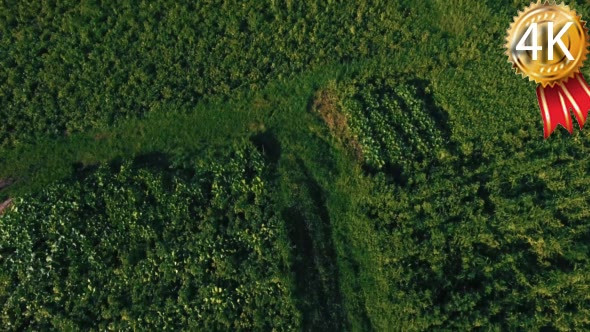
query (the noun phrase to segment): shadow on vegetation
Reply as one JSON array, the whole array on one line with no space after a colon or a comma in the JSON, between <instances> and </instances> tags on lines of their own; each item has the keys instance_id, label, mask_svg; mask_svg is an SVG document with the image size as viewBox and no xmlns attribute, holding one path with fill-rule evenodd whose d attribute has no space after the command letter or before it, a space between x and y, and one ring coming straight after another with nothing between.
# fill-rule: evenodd
<instances>
[{"instance_id":1,"label":"shadow on vegetation","mask_svg":"<svg viewBox=\"0 0 590 332\"><path fill-rule=\"evenodd\" d=\"M403 187L407 185L408 180L408 176L404 172L403 166L396 165L386 164L383 168L382 172L387 176L387 178L398 186ZM366 165L361 166L365 172L372 175L375 175L381 171L377 170Z\"/></svg>"},{"instance_id":2,"label":"shadow on vegetation","mask_svg":"<svg viewBox=\"0 0 590 332\"><path fill-rule=\"evenodd\" d=\"M0 190L2 190L8 187L14 183L14 180L10 178L6 178L8 179L0 179Z\"/></svg>"},{"instance_id":3,"label":"shadow on vegetation","mask_svg":"<svg viewBox=\"0 0 590 332\"><path fill-rule=\"evenodd\" d=\"M314 180L301 160L297 160L297 169L292 169L294 176L292 186L297 189L293 191L293 205L283 210L282 215L287 224L289 238L294 247L294 260L292 265L296 281L296 290L297 296L300 300L300 308L303 314L303 326L305 330L337 331L342 330L344 318L342 312L339 285L338 270L335 264L336 258L331 232L331 223L328 211L326 207L325 195L319 184Z\"/></svg>"},{"instance_id":4,"label":"shadow on vegetation","mask_svg":"<svg viewBox=\"0 0 590 332\"><path fill-rule=\"evenodd\" d=\"M150 152L152 153L143 154L138 156L134 158L133 162L134 166L142 168L142 167L146 167L158 169L169 169L171 163L169 158L166 154L159 152Z\"/></svg>"},{"instance_id":5,"label":"shadow on vegetation","mask_svg":"<svg viewBox=\"0 0 590 332\"><path fill-rule=\"evenodd\" d=\"M136 156L132 162L132 167L137 168L145 168L158 171L163 175L165 185L171 185L170 181L173 175L171 168L172 163L168 155L161 152L152 152ZM79 162L73 165L75 181L80 181L85 179L92 174L99 168L99 164L91 164L87 165ZM113 160L108 164L113 173L118 173L125 161L125 159L119 157ZM175 175L184 175L186 179L194 175L194 171L190 169L175 169L174 171Z\"/></svg>"},{"instance_id":6,"label":"shadow on vegetation","mask_svg":"<svg viewBox=\"0 0 590 332\"><path fill-rule=\"evenodd\" d=\"M275 134L270 129L252 136L250 140L263 155L268 158L268 160L274 164L278 162L282 151L280 143L277 138Z\"/></svg>"},{"instance_id":7,"label":"shadow on vegetation","mask_svg":"<svg viewBox=\"0 0 590 332\"><path fill-rule=\"evenodd\" d=\"M435 139L439 137L445 149L453 151L457 148L451 139L451 129L449 123L449 117L446 111L437 105L433 95L428 91L431 82L418 78L403 82L415 88L415 94L413 97L421 102L423 106L420 112L431 120L431 123L427 126L432 127L434 134L426 132L419 132L424 129L419 128L415 135L423 137L421 138L430 145L428 152L421 152L416 143L416 137L411 137L415 133L410 134L405 131L403 127L413 124L411 121L420 121L415 118L407 122L392 122L388 123L389 129L399 133L399 145L411 153L405 156L407 158L412 158L412 162L436 164L436 150L440 147ZM364 171L368 174L374 175L378 173L382 173L393 183L399 186L403 187L407 185L409 180L413 175L413 170L409 169L402 164L392 162L386 158L385 165L378 169L366 164L362 165ZM385 86L374 92L378 95L385 95L389 96L395 100L405 112L411 112L412 106L409 102L403 95L399 95L389 87Z\"/></svg>"},{"instance_id":8,"label":"shadow on vegetation","mask_svg":"<svg viewBox=\"0 0 590 332\"><path fill-rule=\"evenodd\" d=\"M93 164L87 165L81 162L77 162L72 165L74 177L74 181L79 181L85 179L98 169L98 165L97 164Z\"/></svg>"},{"instance_id":9,"label":"shadow on vegetation","mask_svg":"<svg viewBox=\"0 0 590 332\"><path fill-rule=\"evenodd\" d=\"M430 84L429 81L421 79L414 79L409 81L410 84L416 87L417 91L417 98L423 101L425 108L426 112L432 117L435 123L437 128L440 132L445 141L449 142L451 134L451 129L449 125L449 120L448 113L439 107L434 99L433 94L427 92L427 89Z\"/></svg>"}]
</instances>

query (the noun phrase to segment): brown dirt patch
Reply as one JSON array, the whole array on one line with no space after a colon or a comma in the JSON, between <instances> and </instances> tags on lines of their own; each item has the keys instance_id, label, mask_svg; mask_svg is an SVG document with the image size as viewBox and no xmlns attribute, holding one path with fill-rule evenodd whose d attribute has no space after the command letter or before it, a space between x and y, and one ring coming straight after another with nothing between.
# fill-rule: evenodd
<instances>
[{"instance_id":1,"label":"brown dirt patch","mask_svg":"<svg viewBox=\"0 0 590 332\"><path fill-rule=\"evenodd\" d=\"M0 204L0 215L4 213L12 204L12 199L9 199Z\"/></svg>"},{"instance_id":2,"label":"brown dirt patch","mask_svg":"<svg viewBox=\"0 0 590 332\"><path fill-rule=\"evenodd\" d=\"M316 92L311 109L320 116L329 129L333 136L345 146L347 150L349 150L359 162L363 162L363 156L361 146L356 137L352 132L348 124L348 117L342 112L337 95L331 89L324 89Z\"/></svg>"}]
</instances>

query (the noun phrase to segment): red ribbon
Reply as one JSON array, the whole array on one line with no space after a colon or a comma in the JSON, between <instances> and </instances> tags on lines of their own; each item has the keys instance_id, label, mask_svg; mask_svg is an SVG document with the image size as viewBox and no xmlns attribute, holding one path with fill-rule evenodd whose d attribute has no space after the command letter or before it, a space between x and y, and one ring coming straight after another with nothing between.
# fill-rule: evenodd
<instances>
[{"instance_id":1,"label":"red ribbon","mask_svg":"<svg viewBox=\"0 0 590 332\"><path fill-rule=\"evenodd\" d=\"M544 137L548 138L558 125L561 125L568 130L571 134L573 130L572 120L569 109L573 110L580 129L582 129L587 118L590 107L590 87L582 75L579 73L565 82L558 82L552 87L542 87L540 84L537 88L537 95L544 124Z\"/></svg>"}]
</instances>

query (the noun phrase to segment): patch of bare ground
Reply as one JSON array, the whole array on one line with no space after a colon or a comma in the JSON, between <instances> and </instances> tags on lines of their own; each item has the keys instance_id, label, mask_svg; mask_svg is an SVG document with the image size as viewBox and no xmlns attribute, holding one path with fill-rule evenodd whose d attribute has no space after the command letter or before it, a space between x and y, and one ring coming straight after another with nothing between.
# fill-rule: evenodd
<instances>
[{"instance_id":1,"label":"patch of bare ground","mask_svg":"<svg viewBox=\"0 0 590 332\"><path fill-rule=\"evenodd\" d=\"M0 204L0 215L2 215L12 204L12 199L9 198ZM11 185L14 181L11 179L0 179L0 190L1 190Z\"/></svg>"},{"instance_id":2,"label":"patch of bare ground","mask_svg":"<svg viewBox=\"0 0 590 332\"><path fill-rule=\"evenodd\" d=\"M327 89L323 89L316 92L312 105L312 111L319 115L327 126L332 134L347 150L351 152L357 161L362 162L363 160L363 155L360 143L359 143L357 138L352 132L348 124L348 118L345 113L343 113L336 94L333 90Z\"/></svg>"},{"instance_id":3,"label":"patch of bare ground","mask_svg":"<svg viewBox=\"0 0 590 332\"><path fill-rule=\"evenodd\" d=\"M2 215L12 204L12 199L9 199L0 204L0 215Z\"/></svg>"}]
</instances>

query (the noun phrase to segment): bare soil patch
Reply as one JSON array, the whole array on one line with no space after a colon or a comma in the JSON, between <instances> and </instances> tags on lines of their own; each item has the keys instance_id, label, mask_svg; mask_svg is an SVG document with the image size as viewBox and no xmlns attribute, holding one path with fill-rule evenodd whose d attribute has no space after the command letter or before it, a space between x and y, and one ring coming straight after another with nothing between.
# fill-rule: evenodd
<instances>
[{"instance_id":1,"label":"bare soil patch","mask_svg":"<svg viewBox=\"0 0 590 332\"><path fill-rule=\"evenodd\" d=\"M342 143L353 155L359 162L363 162L363 155L360 143L358 142L357 138L352 132L348 124L348 117L342 110L338 101L338 97L334 91L327 89L316 91L312 105L312 111L319 115L327 126L334 137Z\"/></svg>"},{"instance_id":2,"label":"bare soil patch","mask_svg":"<svg viewBox=\"0 0 590 332\"><path fill-rule=\"evenodd\" d=\"M4 213L12 204L12 199L9 199L0 204L0 215Z\"/></svg>"}]
</instances>

